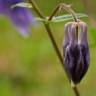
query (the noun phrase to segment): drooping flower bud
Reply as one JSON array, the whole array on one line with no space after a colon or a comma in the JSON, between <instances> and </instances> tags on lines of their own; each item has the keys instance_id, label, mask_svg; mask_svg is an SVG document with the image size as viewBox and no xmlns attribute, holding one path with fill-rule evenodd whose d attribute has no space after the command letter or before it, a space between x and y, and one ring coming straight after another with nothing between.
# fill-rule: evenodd
<instances>
[{"instance_id":1,"label":"drooping flower bud","mask_svg":"<svg viewBox=\"0 0 96 96\"><path fill-rule=\"evenodd\" d=\"M64 39L63 49L64 53L64 66L68 76L70 80L71 81L75 84L79 83L80 82L82 78L85 74L88 68L89 62L89 48L87 40L87 27L85 23L83 22L75 23L77 22L70 22L66 24L65 24L64 28L65 32ZM79 23L80 27L80 34L79 39L78 39L76 27L77 27Z\"/></svg>"}]
</instances>

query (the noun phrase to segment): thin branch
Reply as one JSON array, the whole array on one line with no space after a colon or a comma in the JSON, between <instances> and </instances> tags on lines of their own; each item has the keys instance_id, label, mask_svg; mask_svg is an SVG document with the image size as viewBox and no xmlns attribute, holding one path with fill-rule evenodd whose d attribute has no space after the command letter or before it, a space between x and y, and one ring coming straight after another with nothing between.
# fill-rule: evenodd
<instances>
[{"instance_id":1,"label":"thin branch","mask_svg":"<svg viewBox=\"0 0 96 96\"><path fill-rule=\"evenodd\" d=\"M35 0L28 0L29 2L30 3L31 3L34 9L38 15L39 17L44 18L45 18L43 15L43 14L40 10L37 5L34 1Z\"/></svg>"},{"instance_id":2,"label":"thin branch","mask_svg":"<svg viewBox=\"0 0 96 96\"><path fill-rule=\"evenodd\" d=\"M47 23L43 22L47 32L52 43L55 50L60 61L64 69L63 63L63 59L58 47L53 35L50 27ZM35 0L29 0L29 1L32 5L34 8L36 12L40 17L44 19L45 17L43 15L34 1ZM72 88L75 94L75 96L80 96L80 95L76 87L76 86L73 88ZM57 9L58 9L58 8L57 7Z\"/></svg>"},{"instance_id":3,"label":"thin branch","mask_svg":"<svg viewBox=\"0 0 96 96\"><path fill-rule=\"evenodd\" d=\"M49 25L48 24L44 24L49 36L51 40L53 45L58 57L59 58L61 63L63 67L64 68L62 55L61 54L55 40L52 33Z\"/></svg>"},{"instance_id":4,"label":"thin branch","mask_svg":"<svg viewBox=\"0 0 96 96\"><path fill-rule=\"evenodd\" d=\"M78 22L78 20L77 16L76 16L74 11L72 10L71 5L66 5L65 3L61 3L59 4L58 4L51 14L48 20L49 20L49 21L53 19L53 18L56 14L56 12L57 14L59 10L59 12L63 10L64 10L68 12L68 13L72 15L74 21L77 22ZM76 34L77 36L76 35L78 41L78 25L76 28Z\"/></svg>"},{"instance_id":5,"label":"thin branch","mask_svg":"<svg viewBox=\"0 0 96 96\"><path fill-rule=\"evenodd\" d=\"M80 94L77 89L76 87L73 87L74 92L76 96L80 96Z\"/></svg>"},{"instance_id":6,"label":"thin branch","mask_svg":"<svg viewBox=\"0 0 96 96\"><path fill-rule=\"evenodd\" d=\"M60 3L60 5L59 3L53 11L51 15L48 20L52 20L52 19L56 14L56 12L57 14L59 10L60 11L64 10L68 12L70 14L71 14L75 22L77 22L78 21L77 16L76 16L74 11L72 10L71 5L68 5L64 3Z\"/></svg>"}]
</instances>

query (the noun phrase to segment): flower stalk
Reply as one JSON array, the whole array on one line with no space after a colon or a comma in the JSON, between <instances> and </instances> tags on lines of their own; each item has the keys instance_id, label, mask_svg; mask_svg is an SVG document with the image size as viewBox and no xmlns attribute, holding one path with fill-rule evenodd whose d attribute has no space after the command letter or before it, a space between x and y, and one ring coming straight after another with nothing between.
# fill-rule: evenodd
<instances>
[{"instance_id":1,"label":"flower stalk","mask_svg":"<svg viewBox=\"0 0 96 96\"><path fill-rule=\"evenodd\" d=\"M57 13L61 12L63 10L67 11L68 13L72 15L74 21L77 22L78 20L76 16L74 11L72 10L71 5L68 5L64 3L60 3L60 5L59 3L53 11L51 15L48 20L52 20L52 19L56 14Z\"/></svg>"},{"instance_id":2,"label":"flower stalk","mask_svg":"<svg viewBox=\"0 0 96 96\"><path fill-rule=\"evenodd\" d=\"M53 46L60 61L64 69L63 60L63 58L61 54L55 39L54 38L53 33L52 35L52 31L48 23L44 22L43 23L48 34ZM56 10L55 8L48 20L50 21L50 19L51 21L54 16L58 11L59 10L63 8L68 12L69 12L69 10L72 15L75 21L77 22L77 19L75 15L73 9L72 11L70 7L69 9L69 6L63 3L59 4L56 8ZM29 0L29 1L32 5L34 9L38 15L40 17L44 19L45 19L45 17L40 10L37 5L34 1L35 0ZM72 88L75 94L75 96L80 96L78 89L75 87L77 86L73 87ZM65 5L66 5L66 6L65 7Z\"/></svg>"}]
</instances>

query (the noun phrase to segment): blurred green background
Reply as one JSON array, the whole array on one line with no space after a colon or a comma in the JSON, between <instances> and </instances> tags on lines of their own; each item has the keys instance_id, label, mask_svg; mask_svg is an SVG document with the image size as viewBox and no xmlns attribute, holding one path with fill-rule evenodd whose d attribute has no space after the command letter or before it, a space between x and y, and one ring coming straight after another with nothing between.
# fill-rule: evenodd
<instances>
[{"instance_id":1,"label":"blurred green background","mask_svg":"<svg viewBox=\"0 0 96 96\"><path fill-rule=\"evenodd\" d=\"M28 38L23 38L15 29L11 23L7 18L1 17L0 18L0 96L75 96L74 93L71 88L65 73L55 52L47 33L42 23L38 23L35 27L31 27L30 30L30 34ZM90 48L90 59L91 59L90 63L90 67L86 75L78 86L81 96L96 96L96 85L95 80L96 82L96 75L95 77L96 71L96 29L94 28L95 24L95 18L94 18L96 14L95 11L96 1L94 0L91 1L87 0L39 0L35 0L39 6L42 11L44 12L45 16L49 16L52 10L58 3L63 2L68 4L72 4L73 9L78 13L85 13L89 14L89 18L90 19L86 18L81 19L88 23L88 27L89 29L88 33L88 37ZM51 26L54 36L59 47L62 53L62 44L64 32L64 24L67 22L62 22L64 23L52 23ZM35 12L33 12L34 16L36 16ZM87 9L89 8L90 10ZM91 21L93 20L94 22Z\"/></svg>"}]
</instances>

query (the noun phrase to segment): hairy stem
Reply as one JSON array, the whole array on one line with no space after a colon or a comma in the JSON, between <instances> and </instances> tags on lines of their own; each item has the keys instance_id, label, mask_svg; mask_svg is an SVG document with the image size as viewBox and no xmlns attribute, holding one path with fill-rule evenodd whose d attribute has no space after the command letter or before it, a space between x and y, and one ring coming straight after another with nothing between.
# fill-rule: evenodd
<instances>
[{"instance_id":1,"label":"hairy stem","mask_svg":"<svg viewBox=\"0 0 96 96\"><path fill-rule=\"evenodd\" d=\"M43 22L46 30L52 43L58 57L64 69L63 63L63 59L58 47L53 35L50 27L48 23ZM44 16L39 9L37 5L34 1L35 0L29 0L29 1L32 5L34 8L36 12L39 16L40 17L44 19L45 17ZM80 96L79 92L76 87L76 86L73 88L72 88L76 96ZM58 11L58 6L57 9ZM55 12L54 11L54 13L55 13Z\"/></svg>"}]
</instances>

